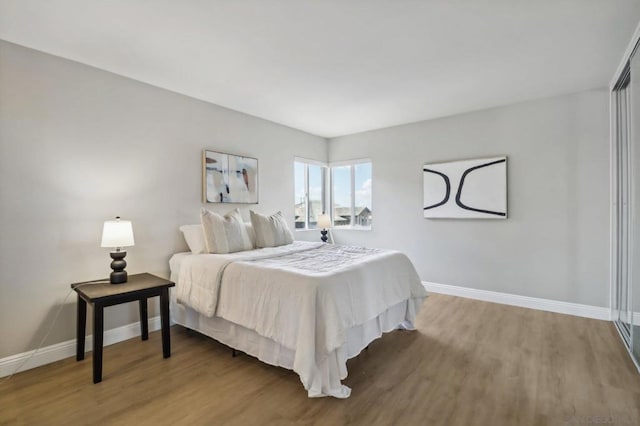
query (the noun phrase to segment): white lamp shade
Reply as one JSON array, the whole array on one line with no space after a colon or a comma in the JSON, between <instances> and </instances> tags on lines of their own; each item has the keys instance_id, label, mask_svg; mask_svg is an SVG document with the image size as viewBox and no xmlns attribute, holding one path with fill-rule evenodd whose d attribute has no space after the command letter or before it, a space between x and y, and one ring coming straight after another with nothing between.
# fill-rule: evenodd
<instances>
[{"instance_id":1,"label":"white lamp shade","mask_svg":"<svg viewBox=\"0 0 640 426\"><path fill-rule=\"evenodd\" d=\"M317 226L320 228L330 228L331 226L331 220L329 215L327 214L319 214L317 218Z\"/></svg>"},{"instance_id":2,"label":"white lamp shade","mask_svg":"<svg viewBox=\"0 0 640 426\"><path fill-rule=\"evenodd\" d=\"M104 224L102 236L101 247L107 247L114 248L125 247L134 245L134 239L131 221L122 220L116 219L118 220L105 221Z\"/></svg>"}]
</instances>

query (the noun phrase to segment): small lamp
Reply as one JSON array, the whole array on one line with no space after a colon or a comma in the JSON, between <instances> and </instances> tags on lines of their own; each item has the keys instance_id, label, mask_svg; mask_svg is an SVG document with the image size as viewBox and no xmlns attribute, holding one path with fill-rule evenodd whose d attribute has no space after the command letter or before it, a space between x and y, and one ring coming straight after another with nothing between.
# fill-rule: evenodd
<instances>
[{"instance_id":1,"label":"small lamp","mask_svg":"<svg viewBox=\"0 0 640 426\"><path fill-rule=\"evenodd\" d=\"M113 271L110 275L110 284L116 284L127 282L127 272L124 270L127 265L125 260L126 252L121 250L122 247L134 246L134 239L131 221L120 220L118 215L115 220L105 221L102 236L101 247L107 247L116 249L110 252L110 256L113 260L110 265Z\"/></svg>"},{"instance_id":2,"label":"small lamp","mask_svg":"<svg viewBox=\"0 0 640 426\"><path fill-rule=\"evenodd\" d=\"M324 213L317 216L317 226L321 228L322 228L321 233L321 240L326 243L328 238L327 235L327 228L331 228L331 220L329 215Z\"/></svg>"}]
</instances>

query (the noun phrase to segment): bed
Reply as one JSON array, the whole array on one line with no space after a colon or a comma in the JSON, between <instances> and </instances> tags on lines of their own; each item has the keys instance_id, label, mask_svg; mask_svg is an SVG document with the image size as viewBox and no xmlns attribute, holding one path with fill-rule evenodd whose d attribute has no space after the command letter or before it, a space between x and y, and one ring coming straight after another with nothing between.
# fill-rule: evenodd
<instances>
[{"instance_id":1,"label":"bed","mask_svg":"<svg viewBox=\"0 0 640 426\"><path fill-rule=\"evenodd\" d=\"M339 398L348 398L351 390L340 382L347 376L346 362L360 352L383 333L399 328L414 329L414 320L427 294L408 256L396 251L296 241L290 244L225 254L205 254L177 253L170 258L171 279L177 284L172 296L172 319L176 323L211 337L224 344L253 356L268 364L290 369L297 373L309 397L333 396Z\"/></svg>"}]
</instances>

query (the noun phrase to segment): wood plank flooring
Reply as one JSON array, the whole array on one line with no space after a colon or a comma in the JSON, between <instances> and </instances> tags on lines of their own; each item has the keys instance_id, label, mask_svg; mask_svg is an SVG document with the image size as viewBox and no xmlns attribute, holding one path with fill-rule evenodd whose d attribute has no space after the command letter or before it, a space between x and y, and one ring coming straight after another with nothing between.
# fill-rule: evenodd
<instances>
[{"instance_id":1,"label":"wood plank flooring","mask_svg":"<svg viewBox=\"0 0 640 426\"><path fill-rule=\"evenodd\" d=\"M640 377L622 344L612 323L440 295L430 295L417 321L418 332L394 331L373 342L369 349L348 362L349 377L343 382L352 388L352 396L346 400L328 398L308 399L297 375L290 371L266 365L244 354L232 359L229 348L178 326L172 327L172 358L162 359L160 332L151 333L147 342L134 339L104 348L103 383L92 385L91 355L79 363L72 358L18 374L8 380L0 378L0 424L50 425L63 424L124 424L281 425L304 424L335 425L563 425L600 423L622 425L640 425Z\"/></svg>"}]
</instances>

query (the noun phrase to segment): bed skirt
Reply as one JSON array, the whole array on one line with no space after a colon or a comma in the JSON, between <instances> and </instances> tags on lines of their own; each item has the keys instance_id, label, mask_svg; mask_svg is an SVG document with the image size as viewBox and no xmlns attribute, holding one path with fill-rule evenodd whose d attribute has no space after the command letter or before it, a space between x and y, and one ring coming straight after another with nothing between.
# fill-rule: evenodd
<instances>
[{"instance_id":1,"label":"bed skirt","mask_svg":"<svg viewBox=\"0 0 640 426\"><path fill-rule=\"evenodd\" d=\"M414 318L422 303L423 299L409 299L393 306L378 316L360 325L347 329L347 342L329 355L320 366L321 374L318 379L308 390L308 397L332 396L339 398L348 398L352 389L342 385L341 380L347 377L346 361L356 356L374 340L380 337L383 333L398 329L414 330L414 326L405 318ZM199 332L233 348L255 357L268 364L292 370L295 356L295 351L281 345L273 340L260 335L252 330L230 322L219 317L207 317L186 306L177 303L173 294L171 300L171 315L174 322L185 327Z\"/></svg>"}]
</instances>

